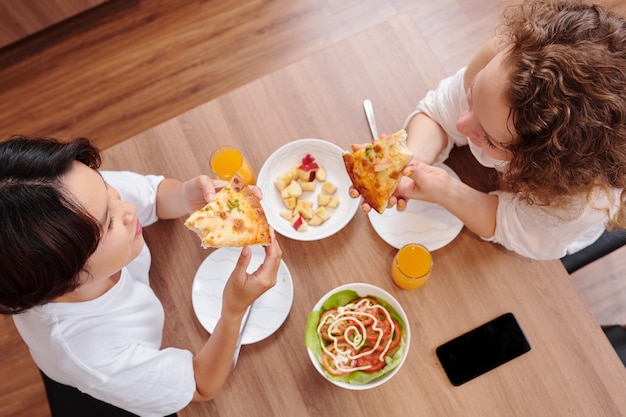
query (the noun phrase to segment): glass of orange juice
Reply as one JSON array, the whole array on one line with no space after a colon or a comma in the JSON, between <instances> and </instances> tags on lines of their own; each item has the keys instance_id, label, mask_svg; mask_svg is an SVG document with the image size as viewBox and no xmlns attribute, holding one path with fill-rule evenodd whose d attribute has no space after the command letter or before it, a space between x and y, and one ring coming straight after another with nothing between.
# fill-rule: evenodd
<instances>
[{"instance_id":1,"label":"glass of orange juice","mask_svg":"<svg viewBox=\"0 0 626 417\"><path fill-rule=\"evenodd\" d=\"M243 156L239 150L231 146L221 146L212 153L210 160L210 165L215 177L226 181L230 181L235 173L239 174L248 185L255 185L255 176L249 161Z\"/></svg>"},{"instance_id":2,"label":"glass of orange juice","mask_svg":"<svg viewBox=\"0 0 626 417\"><path fill-rule=\"evenodd\" d=\"M397 253L392 262L391 273L394 283L404 289L415 289L420 287L426 283L430 276L433 263L432 255L428 249L421 244L410 243L402 247Z\"/></svg>"}]
</instances>

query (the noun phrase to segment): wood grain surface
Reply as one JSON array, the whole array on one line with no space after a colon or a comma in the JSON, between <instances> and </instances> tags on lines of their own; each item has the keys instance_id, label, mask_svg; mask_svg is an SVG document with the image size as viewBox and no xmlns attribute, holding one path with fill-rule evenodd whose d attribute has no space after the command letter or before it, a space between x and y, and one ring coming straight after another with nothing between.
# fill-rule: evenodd
<instances>
[{"instance_id":1,"label":"wood grain surface","mask_svg":"<svg viewBox=\"0 0 626 417\"><path fill-rule=\"evenodd\" d=\"M364 213L358 212L349 224L338 233L320 241L301 241L278 237L296 289L290 316L278 331L263 341L243 347L236 369L218 398L207 404L193 404L180 412L180 416L231 415L260 416L344 416L346 408L356 415L505 415L512 416L547 415L623 415L626 411L626 372L560 261L534 262L483 241L464 229L450 244L434 252L433 278L421 289L409 292L395 287L389 276L390 263L396 251L377 236ZM420 65L421 61L435 59L411 15L401 15L353 36L311 56L202 105L105 151L105 168L130 168L145 173L161 172L181 179L209 172L208 157L212 149L227 142L243 150L257 172L275 149L292 140L309 137L322 138L348 150L351 143L370 140L361 104L365 96L373 100L382 132L396 130L424 92L446 74L445 68ZM391 381L369 392L356 392L338 388L324 380L312 367L303 344L305 321L313 305L330 289L349 282L368 282L389 291L406 308L413 337L406 364ZM196 237L175 220L147 227L145 234L153 255L152 284L168 312L164 344L198 350L208 336L195 318L190 296L195 271L210 252L200 248ZM532 346L531 352L458 388L451 386L435 354L436 346L508 311L515 314ZM458 152L449 163L467 181L483 182L490 177ZM403 65L388 65L403 60Z\"/></svg>"},{"instance_id":2,"label":"wood grain surface","mask_svg":"<svg viewBox=\"0 0 626 417\"><path fill-rule=\"evenodd\" d=\"M0 139L19 133L69 138L80 135L92 138L106 153L106 166L185 177L208 171L207 151L226 141L242 146L256 169L278 144L301 137L319 137L346 146L369 136L359 102L366 96L373 99L381 132L397 128L415 101L440 78L464 65L495 28L500 10L509 1L347 0L231 0L227 2L191 0L114 0L0 51ZM240 415L300 415L272 407L276 404L295 404L293 410L320 414L324 408L312 398L321 398L336 407L372 395L386 405L391 401L380 396L421 398L430 386L443 387L440 370L433 371L431 346L492 315L483 306L465 318L467 307L456 303L455 283L472 279L468 292L480 303L494 303L494 310L506 308L513 284L494 282L482 287L488 276L525 270L526 290L514 294L523 313L522 326L533 328L530 340L559 340L576 348L571 358L562 359L556 350L548 350L546 370L562 375L560 389L554 381L504 380L496 374L485 377L460 398L455 391L437 390L440 409L427 400L416 408L426 415L461 415L453 411L466 406L471 416L482 411L465 397L496 381L506 387L489 403L529 411L520 400L510 399L520 381L530 385L534 395L558 388L559 394L546 399L546 408L527 415L620 415L624 403L610 399L624 384L613 352L605 345L584 347L585 338L602 338L582 310L580 295L567 286L561 289L562 269L558 263L529 264L463 232L452 244L436 253L435 277L422 292L398 293L400 301L411 308L413 331L419 336L400 375L411 376L420 389L391 385L378 394L334 391L313 370L302 351L297 351L277 378L259 378L277 357L275 345L301 332L304 316L314 299L348 275L377 283L394 251L379 242L362 212L340 234L310 245L281 238L287 264L302 265L294 279L301 306L295 306L283 328L264 343L243 347L238 370L224 389L224 396L212 403L191 406L179 415L228 415L252 385L255 401L244 404ZM146 228L147 241L156 253L154 285L168 309L166 343L195 350L207 335L194 318L188 299L179 304L171 293L189 294L194 269L207 254L177 222L166 222ZM0 345L4 354L0 361L0 416L49 416L41 379L9 317L0 317ZM608 263L595 262L593 274L580 274L576 282L583 291L609 275L618 286L625 278L620 257ZM612 302L613 285L600 283L603 295L595 298L595 313L616 317L611 311L625 302ZM450 164L473 185L487 188L485 175L459 157ZM341 266L346 259L359 260L368 256L381 262L371 268ZM617 367L606 375L594 371L594 362L606 359ZM527 297L551 306L544 315L525 304ZM300 393L289 399L279 385L295 385ZM585 379L581 398L568 378ZM570 313L584 316L580 325L559 318ZM247 84L301 60L287 71ZM407 86L404 78L417 75L420 80ZM163 246L159 236L166 236L173 251ZM623 9L620 0L602 2ZM383 288L394 289L390 281L383 281ZM111 147L130 137L134 138L119 147ZM533 329L540 322L547 322L546 328ZM552 306L557 291L561 301ZM588 391L596 397L586 403ZM199 106L199 110L174 118ZM363 241L368 247L355 251ZM180 325L180 334L171 331ZM293 343L300 347L299 335Z\"/></svg>"}]
</instances>

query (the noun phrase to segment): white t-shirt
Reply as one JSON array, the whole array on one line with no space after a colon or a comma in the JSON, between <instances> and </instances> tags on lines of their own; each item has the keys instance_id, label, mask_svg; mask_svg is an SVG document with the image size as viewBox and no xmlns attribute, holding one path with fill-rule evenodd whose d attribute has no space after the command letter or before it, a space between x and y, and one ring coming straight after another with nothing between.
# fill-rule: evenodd
<instances>
[{"instance_id":1,"label":"white t-shirt","mask_svg":"<svg viewBox=\"0 0 626 417\"><path fill-rule=\"evenodd\" d=\"M36 364L49 377L61 383L72 386L98 399L142 416L159 417L177 412L190 403L195 390L192 353L186 350L171 348L161 349L164 314L162 305L150 287L148 274L151 260L149 249L145 244L140 255L122 270L120 280L106 293L94 300L76 303L51 303L31 309L14 317L14 321ZM140 223L146 226L157 221L155 205L157 188L164 177L144 176L128 172L106 172L102 175L108 183L118 190L123 200L135 204Z\"/></svg>"},{"instance_id":2,"label":"white t-shirt","mask_svg":"<svg viewBox=\"0 0 626 417\"><path fill-rule=\"evenodd\" d=\"M594 242L603 232L608 218L606 209L613 215L617 210L621 189L612 189L610 200L605 193L599 191L592 194L592 203L588 202L586 196L581 196L575 207L568 210L556 210L552 208L526 204L513 194L500 191L491 192L499 197L496 219L495 235L485 240L499 243L508 249L527 257L540 260L557 259L581 249ZM475 158L484 166L501 171L508 167L508 162L491 158L479 147L470 141L456 129L456 123L461 113L468 109L466 93L463 82L465 67L454 75L441 81L435 90L429 91L419 104L414 112L409 115L405 123L405 129L417 113L424 113L440 124L448 136L448 143L435 163L441 163L447 159L453 146L468 146Z\"/></svg>"}]
</instances>

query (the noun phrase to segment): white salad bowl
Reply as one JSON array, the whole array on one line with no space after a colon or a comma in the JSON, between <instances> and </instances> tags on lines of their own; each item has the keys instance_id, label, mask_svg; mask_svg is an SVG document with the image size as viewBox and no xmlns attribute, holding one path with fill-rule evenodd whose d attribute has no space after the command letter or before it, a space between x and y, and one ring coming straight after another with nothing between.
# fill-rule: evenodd
<instances>
[{"instance_id":1,"label":"white salad bowl","mask_svg":"<svg viewBox=\"0 0 626 417\"><path fill-rule=\"evenodd\" d=\"M388 381L400 370L406 359L410 345L410 327L408 319L404 310L398 301L390 294L386 291L376 286L365 283L350 283L335 288L327 293L317 302L311 311L317 311L321 309L323 304L333 295L341 291L348 290L352 290L362 297L369 296L373 296L382 300L392 307L403 322L405 327L400 345L401 358L397 360L392 369L378 378L365 383L350 383L338 380L334 378L325 371L321 363L321 359L307 346L307 350L310 360L317 371L326 379L333 384L342 388L353 390L364 390L374 388ZM311 334L306 337L313 337Z\"/></svg>"}]
</instances>

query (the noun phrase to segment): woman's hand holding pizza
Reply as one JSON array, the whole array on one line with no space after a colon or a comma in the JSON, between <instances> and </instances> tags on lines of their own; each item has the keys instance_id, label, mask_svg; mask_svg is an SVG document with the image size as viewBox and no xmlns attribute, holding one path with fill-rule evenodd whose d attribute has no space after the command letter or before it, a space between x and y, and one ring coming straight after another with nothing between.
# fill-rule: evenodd
<instances>
[{"instance_id":1,"label":"woman's hand holding pizza","mask_svg":"<svg viewBox=\"0 0 626 417\"><path fill-rule=\"evenodd\" d=\"M205 175L201 175L184 182L181 191L183 203L188 213L191 213L202 208L215 197L215 194L221 189L229 183L218 179L213 179ZM257 186L249 186L252 191L257 197L259 200L262 199L262 192Z\"/></svg>"},{"instance_id":2,"label":"woman's hand holding pizza","mask_svg":"<svg viewBox=\"0 0 626 417\"><path fill-rule=\"evenodd\" d=\"M271 241L270 245L264 246L265 254L265 260L255 272L247 273L246 271L251 259L251 251L249 247L244 247L233 271L225 286L223 294L222 313L222 318L233 314L242 315L250 304L265 292L275 285L282 255L282 250L277 242L273 228L270 228L270 233Z\"/></svg>"},{"instance_id":3,"label":"woman's hand holding pizza","mask_svg":"<svg viewBox=\"0 0 626 417\"><path fill-rule=\"evenodd\" d=\"M361 195L363 199L362 209L367 212L373 208L381 215L386 208L392 207L397 201L394 192L402 178L404 169L410 162L415 160L414 156L408 147L406 141L407 136L405 130L400 130L392 135L381 135L381 139L373 140L370 144L360 145L352 145L352 153L345 152L342 156L352 184L349 192L351 197L355 198Z\"/></svg>"},{"instance_id":4,"label":"woman's hand holding pizza","mask_svg":"<svg viewBox=\"0 0 626 417\"><path fill-rule=\"evenodd\" d=\"M419 200L438 203L442 194L442 190L448 189L452 180L449 174L443 169L414 160L403 172L404 175L400 181L393 194L389 199L387 208L396 207L398 211L405 211L409 199ZM359 198L359 193L352 185L349 192L352 198ZM368 212L372 209L368 203L364 202L360 205L363 211Z\"/></svg>"},{"instance_id":5,"label":"woman's hand holding pizza","mask_svg":"<svg viewBox=\"0 0 626 417\"><path fill-rule=\"evenodd\" d=\"M217 191L225 186L227 182L222 180L212 179L205 175L201 175L184 182L181 191L181 198L188 213L191 213L205 206L207 202L211 201L215 195Z\"/></svg>"},{"instance_id":6,"label":"woman's hand holding pizza","mask_svg":"<svg viewBox=\"0 0 626 417\"><path fill-rule=\"evenodd\" d=\"M407 200L412 199L436 203L440 203L445 190L449 189L452 178L444 169L430 165L418 161L415 165L409 165L403 172L404 176L401 180L393 194L393 198L398 206L398 210L401 211L405 209Z\"/></svg>"}]
</instances>

